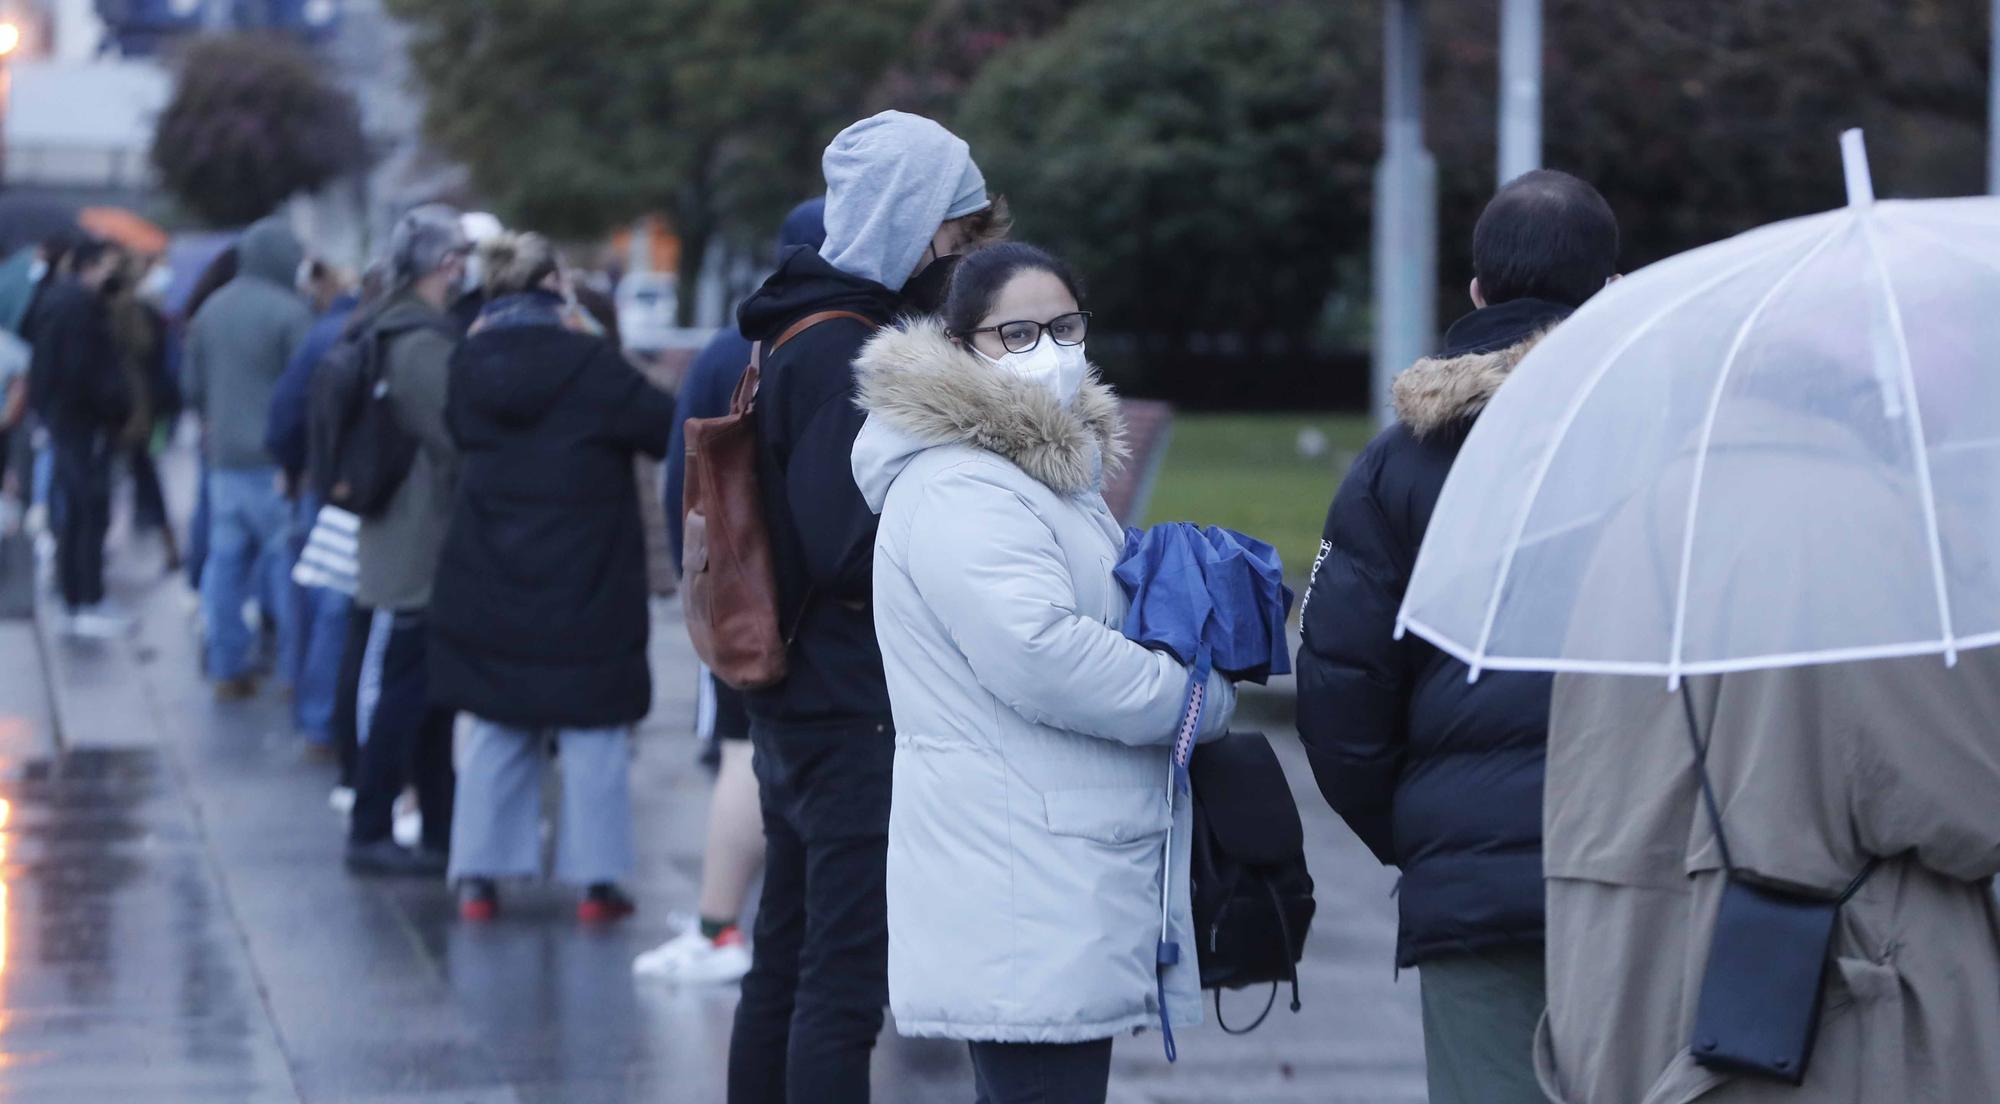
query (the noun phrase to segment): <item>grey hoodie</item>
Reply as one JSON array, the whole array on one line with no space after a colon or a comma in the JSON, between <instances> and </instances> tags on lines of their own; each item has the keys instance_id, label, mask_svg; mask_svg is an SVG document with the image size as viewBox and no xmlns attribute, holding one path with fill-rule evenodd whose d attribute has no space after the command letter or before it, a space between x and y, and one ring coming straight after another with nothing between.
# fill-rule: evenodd
<instances>
[{"instance_id":1,"label":"grey hoodie","mask_svg":"<svg viewBox=\"0 0 2000 1104\"><path fill-rule=\"evenodd\" d=\"M900 290L923 258L928 245L943 222L975 213L990 205L982 174L972 160L967 144L934 120L902 112L886 111L847 127L823 152L823 171L828 186L824 217L827 236L819 254L837 269L875 282L893 291Z\"/></svg>"},{"instance_id":2,"label":"grey hoodie","mask_svg":"<svg viewBox=\"0 0 2000 1104\"><path fill-rule=\"evenodd\" d=\"M240 274L209 298L192 320L188 333L186 379L187 398L205 422L207 455L211 467L223 470L249 470L275 465L263 446L274 385L313 323L311 310L293 288L305 251L282 217L274 215L254 224L239 240Z\"/></svg>"}]
</instances>

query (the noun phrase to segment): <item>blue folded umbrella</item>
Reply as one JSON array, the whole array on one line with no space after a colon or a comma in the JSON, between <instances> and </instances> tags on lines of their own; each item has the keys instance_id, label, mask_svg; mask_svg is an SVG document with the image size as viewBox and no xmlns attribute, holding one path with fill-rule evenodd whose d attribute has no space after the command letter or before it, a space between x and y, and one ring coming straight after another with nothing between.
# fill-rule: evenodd
<instances>
[{"instance_id":1,"label":"blue folded umbrella","mask_svg":"<svg viewBox=\"0 0 2000 1104\"><path fill-rule=\"evenodd\" d=\"M1281 558L1272 546L1226 529L1168 522L1143 531L1130 528L1116 575L1131 602L1122 630L1131 640L1169 653L1190 669L1186 701L1173 752L1172 782L1167 796L1171 810L1174 792L1188 792L1188 767L1204 713L1209 677L1217 670L1238 681L1266 682L1271 674L1286 674L1291 670L1286 627L1294 595L1284 584ZM1168 895L1173 879L1163 876L1157 980L1163 1042L1170 1063L1177 1055L1165 994L1165 970L1180 961L1180 946L1170 939ZM1172 855L1171 830L1163 852Z\"/></svg>"},{"instance_id":2,"label":"blue folded umbrella","mask_svg":"<svg viewBox=\"0 0 2000 1104\"><path fill-rule=\"evenodd\" d=\"M1295 594L1284 584L1281 559L1273 546L1227 529L1168 522L1146 530L1128 529L1124 553L1115 573L1131 602L1122 631L1136 642L1166 651L1192 669L1188 707L1174 751L1178 780L1185 791L1186 773L1210 672L1218 670L1236 681L1266 682L1271 675L1291 672L1286 626Z\"/></svg>"}]
</instances>

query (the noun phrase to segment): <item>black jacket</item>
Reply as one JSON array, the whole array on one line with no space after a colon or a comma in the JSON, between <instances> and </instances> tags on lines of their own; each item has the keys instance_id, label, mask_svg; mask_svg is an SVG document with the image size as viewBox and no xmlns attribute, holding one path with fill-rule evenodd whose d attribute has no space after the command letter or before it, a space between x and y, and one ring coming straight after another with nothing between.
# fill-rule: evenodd
<instances>
[{"instance_id":1,"label":"black jacket","mask_svg":"<svg viewBox=\"0 0 2000 1104\"><path fill-rule=\"evenodd\" d=\"M1421 361L1395 382L1399 419L1359 456L1332 504L1302 616L1304 641L1298 661L1300 733L1322 794L1383 863L1401 867L1398 964L1401 968L1455 953L1541 942L1544 928L1540 820L1551 678L1540 674L1488 673L1470 684L1467 667L1414 636L1393 640L1397 612L1443 483L1474 420L1538 335L1570 313L1560 303L1520 300L1477 311L1450 327L1444 353Z\"/></svg>"},{"instance_id":2,"label":"black jacket","mask_svg":"<svg viewBox=\"0 0 2000 1104\"><path fill-rule=\"evenodd\" d=\"M759 400L760 473L784 630L794 634L788 679L774 688L748 695L751 716L765 723L804 725L865 721L888 722L891 712L871 608L873 551L877 521L853 479L850 454L865 417L855 404L853 361L873 329L853 320L835 320L812 327L763 360ZM886 325L900 308L897 295L878 283L837 270L807 246L786 254L773 276L739 310L739 329L749 341L771 342L796 320L821 311L850 310Z\"/></svg>"},{"instance_id":3,"label":"black jacket","mask_svg":"<svg viewBox=\"0 0 2000 1104\"><path fill-rule=\"evenodd\" d=\"M460 454L460 476L430 609L430 690L438 703L493 721L523 727L611 727L637 723L650 711L648 575L634 463L635 454L663 455L674 419L671 396L652 387L605 341L547 324L488 329L463 341L452 358L446 421Z\"/></svg>"},{"instance_id":4,"label":"black jacket","mask_svg":"<svg viewBox=\"0 0 2000 1104\"><path fill-rule=\"evenodd\" d=\"M65 279L48 286L33 307L28 325L33 352L29 385L30 405L56 433L115 432L123 428L131 413L132 398L112 335L108 311L102 299L75 281Z\"/></svg>"}]
</instances>

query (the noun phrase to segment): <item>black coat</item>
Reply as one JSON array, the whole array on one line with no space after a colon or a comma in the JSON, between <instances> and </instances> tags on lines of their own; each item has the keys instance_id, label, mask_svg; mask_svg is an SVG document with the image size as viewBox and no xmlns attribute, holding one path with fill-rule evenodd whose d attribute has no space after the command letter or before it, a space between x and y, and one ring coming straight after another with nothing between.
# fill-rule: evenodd
<instances>
[{"instance_id":1,"label":"black coat","mask_svg":"<svg viewBox=\"0 0 2000 1104\"><path fill-rule=\"evenodd\" d=\"M30 406L59 434L111 433L122 429L130 416L133 400L113 337L108 309L100 297L73 280L63 279L45 287L32 308L26 329L33 351L29 376Z\"/></svg>"},{"instance_id":2,"label":"black coat","mask_svg":"<svg viewBox=\"0 0 2000 1104\"><path fill-rule=\"evenodd\" d=\"M460 452L460 476L430 611L430 690L437 703L493 721L523 727L608 727L635 724L651 710L648 572L634 464L635 454L663 455L673 425L673 400L646 382L608 342L547 324L494 329L468 337L453 354L446 422Z\"/></svg>"},{"instance_id":3,"label":"black coat","mask_svg":"<svg viewBox=\"0 0 2000 1104\"><path fill-rule=\"evenodd\" d=\"M1541 811L1551 678L1543 674L1487 673L1470 683L1466 666L1413 635L1393 639L1396 616L1442 485L1475 418L1535 337L1569 313L1562 305L1524 299L1475 312L1451 327L1445 352L1421 362L1396 381L1399 421L1375 439L1356 461L1332 503L1302 618L1305 639L1298 661L1300 733L1323 795L1383 863L1400 867L1398 965L1406 967L1449 954L1540 943L1544 929Z\"/></svg>"},{"instance_id":4,"label":"black coat","mask_svg":"<svg viewBox=\"0 0 2000 1104\"><path fill-rule=\"evenodd\" d=\"M877 521L853 479L852 446L866 417L856 405L853 360L873 330L860 322L842 319L815 326L763 359L758 406L761 484L784 630L794 634L788 679L773 689L747 694L751 716L768 724L888 723L891 711L871 607L873 552ZM788 253L765 285L739 308L740 331L750 341L772 342L797 320L821 311L852 311L886 325L900 308L899 298L881 284L837 270L807 246Z\"/></svg>"}]
</instances>

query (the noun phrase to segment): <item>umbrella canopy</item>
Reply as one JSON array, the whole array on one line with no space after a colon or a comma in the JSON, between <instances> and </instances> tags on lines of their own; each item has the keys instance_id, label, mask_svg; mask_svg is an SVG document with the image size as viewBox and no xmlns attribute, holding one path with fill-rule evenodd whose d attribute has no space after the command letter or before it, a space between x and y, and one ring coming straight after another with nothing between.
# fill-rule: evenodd
<instances>
[{"instance_id":1,"label":"umbrella canopy","mask_svg":"<svg viewBox=\"0 0 2000 1104\"><path fill-rule=\"evenodd\" d=\"M77 221L78 207L74 204L54 197L30 194L11 193L0 195L0 251L11 253L23 248L35 246L52 238L76 234L80 228Z\"/></svg>"},{"instance_id":2,"label":"umbrella canopy","mask_svg":"<svg viewBox=\"0 0 2000 1104\"><path fill-rule=\"evenodd\" d=\"M1123 627L1124 635L1144 645L1165 650L1192 669L1188 704L1174 758L1183 784L1209 675L1214 669L1240 681L1265 682L1270 675L1290 673L1286 625L1294 595L1284 583L1281 559L1272 546L1227 529L1169 522L1143 531L1131 528L1116 575L1131 602Z\"/></svg>"},{"instance_id":3,"label":"umbrella canopy","mask_svg":"<svg viewBox=\"0 0 2000 1104\"><path fill-rule=\"evenodd\" d=\"M1438 502L1398 621L1474 668L1680 676L1933 653L2000 643L2000 273L2000 198L1876 202L1856 131L1846 136L1850 205L1835 212L1773 225L1657 264L1607 288L1539 344L1517 369L1468 437Z\"/></svg>"},{"instance_id":4,"label":"umbrella canopy","mask_svg":"<svg viewBox=\"0 0 2000 1104\"><path fill-rule=\"evenodd\" d=\"M120 207L86 207L77 213L77 223L85 232L142 256L155 257L165 253L170 237L165 230L134 212Z\"/></svg>"}]
</instances>

